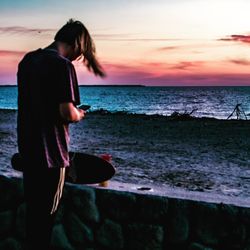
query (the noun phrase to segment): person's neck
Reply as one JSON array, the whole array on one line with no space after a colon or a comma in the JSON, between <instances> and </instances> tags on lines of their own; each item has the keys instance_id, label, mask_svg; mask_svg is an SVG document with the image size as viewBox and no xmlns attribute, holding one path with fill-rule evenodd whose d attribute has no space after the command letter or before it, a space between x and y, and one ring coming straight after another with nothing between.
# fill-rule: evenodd
<instances>
[{"instance_id":1,"label":"person's neck","mask_svg":"<svg viewBox=\"0 0 250 250\"><path fill-rule=\"evenodd\" d=\"M69 52L68 54L67 48L65 43L58 42L54 42L52 43L43 49L51 50L55 50L62 56L69 59L70 61L70 58L68 56Z\"/></svg>"},{"instance_id":2,"label":"person's neck","mask_svg":"<svg viewBox=\"0 0 250 250\"><path fill-rule=\"evenodd\" d=\"M54 42L52 43L43 49L49 49L58 51L58 46L56 42Z\"/></svg>"}]
</instances>

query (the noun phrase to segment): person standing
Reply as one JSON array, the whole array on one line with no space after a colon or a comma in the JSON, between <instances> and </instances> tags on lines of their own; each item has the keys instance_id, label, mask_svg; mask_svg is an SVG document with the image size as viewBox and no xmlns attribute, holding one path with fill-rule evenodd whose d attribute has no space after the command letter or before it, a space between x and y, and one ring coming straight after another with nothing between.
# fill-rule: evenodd
<instances>
[{"instance_id":1,"label":"person standing","mask_svg":"<svg viewBox=\"0 0 250 250\"><path fill-rule=\"evenodd\" d=\"M71 19L56 33L53 43L43 49L40 49L27 53L18 65L17 79L18 87L18 105L17 132L18 150L24 163L23 177L25 201L26 201L26 249L31 250L50 249L50 243L52 230L55 216L62 196L65 179L65 170L70 166L68 149L69 143L69 124L78 122L85 117L85 112L77 107L80 103L80 99L77 78L72 61L82 59L85 66L97 76L104 77L105 74L96 57L94 43L87 29L82 22Z\"/></svg>"}]
</instances>

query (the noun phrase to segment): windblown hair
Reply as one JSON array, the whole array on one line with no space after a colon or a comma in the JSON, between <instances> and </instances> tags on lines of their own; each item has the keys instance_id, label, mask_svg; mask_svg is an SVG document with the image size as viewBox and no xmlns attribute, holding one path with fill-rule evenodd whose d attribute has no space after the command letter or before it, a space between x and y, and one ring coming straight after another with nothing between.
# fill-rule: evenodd
<instances>
[{"instance_id":1,"label":"windblown hair","mask_svg":"<svg viewBox=\"0 0 250 250\"><path fill-rule=\"evenodd\" d=\"M92 72L96 75L101 77L105 77L105 73L102 67L98 61L96 57L96 50L94 42L87 29L83 24L83 23L79 21L75 21L74 19L70 19L56 34L54 40L66 43L72 46L78 51L79 51L79 56L83 56L83 62L87 69Z\"/></svg>"}]
</instances>

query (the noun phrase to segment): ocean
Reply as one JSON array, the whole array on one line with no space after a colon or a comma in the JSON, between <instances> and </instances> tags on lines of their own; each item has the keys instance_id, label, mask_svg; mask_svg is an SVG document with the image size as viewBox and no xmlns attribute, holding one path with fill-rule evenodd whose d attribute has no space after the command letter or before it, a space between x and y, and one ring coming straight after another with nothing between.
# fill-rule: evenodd
<instances>
[{"instance_id":1,"label":"ocean","mask_svg":"<svg viewBox=\"0 0 250 250\"><path fill-rule=\"evenodd\" d=\"M114 112L124 111L130 113L145 114L150 115L154 114L165 115L170 115L174 112L178 112L181 113L194 111L191 115L198 117L212 117L220 119L226 119L232 112L237 104L241 104L242 109L249 118L250 114L250 87L148 87L138 86L134 87L126 86L110 86L80 86L80 94L82 103L91 105L90 111L94 111L99 109L103 109ZM17 87L1 86L0 89L0 109L17 109Z\"/></svg>"},{"instance_id":2,"label":"ocean","mask_svg":"<svg viewBox=\"0 0 250 250\"><path fill-rule=\"evenodd\" d=\"M241 104L246 116L250 118L250 87L123 87L94 87L86 86L80 88L82 103L91 105L91 111L103 109L113 112L126 111L120 115L104 115L97 113L88 114L83 121L70 126L71 132L70 150L98 155L109 153L112 157L112 160L117 169L117 173L112 180L137 185L152 185L167 188L171 187L183 190L196 191L242 198L250 200L250 152L249 121L224 121L232 112L237 104ZM2 87L0 89L0 111L1 115L0 124L0 173L11 176L20 176L19 172L11 170L11 157L17 150L16 119L16 112L9 109L17 109L17 87ZM175 112L190 112L195 110L192 115L199 117L212 117L221 119L217 120L208 119L200 120L195 119L182 122L164 117ZM136 116L126 115L126 112L142 114L159 114L164 116Z\"/></svg>"}]
</instances>

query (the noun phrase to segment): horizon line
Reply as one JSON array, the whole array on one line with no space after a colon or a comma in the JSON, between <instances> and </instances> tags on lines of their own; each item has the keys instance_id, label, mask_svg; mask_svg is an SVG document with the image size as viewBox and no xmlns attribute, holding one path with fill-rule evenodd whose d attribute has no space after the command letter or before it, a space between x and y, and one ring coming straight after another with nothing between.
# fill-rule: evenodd
<instances>
[{"instance_id":1,"label":"horizon line","mask_svg":"<svg viewBox=\"0 0 250 250\"><path fill-rule=\"evenodd\" d=\"M133 84L89 84L91 85L84 84L80 84L77 86L82 87L250 87L250 85L151 85ZM16 87L19 85L15 84L0 84L0 87Z\"/></svg>"}]
</instances>

